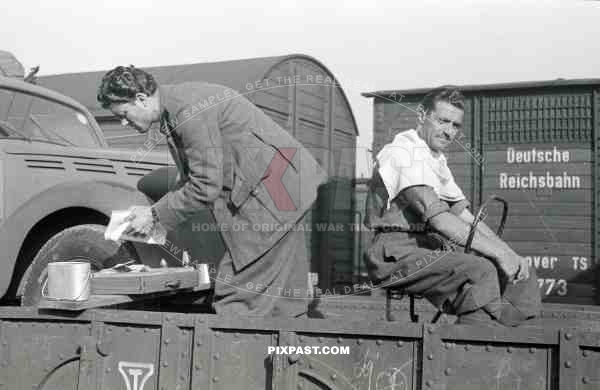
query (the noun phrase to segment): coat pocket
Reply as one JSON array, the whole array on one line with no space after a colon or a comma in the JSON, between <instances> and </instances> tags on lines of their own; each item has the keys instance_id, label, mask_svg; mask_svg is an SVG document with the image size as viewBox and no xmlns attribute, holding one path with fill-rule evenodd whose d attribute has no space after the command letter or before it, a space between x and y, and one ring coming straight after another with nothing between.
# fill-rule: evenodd
<instances>
[{"instance_id":1,"label":"coat pocket","mask_svg":"<svg viewBox=\"0 0 600 390\"><path fill-rule=\"evenodd\" d=\"M233 173L233 179L230 202L238 209L245 203L252 194L256 192L257 187L260 185L262 177L253 171L253 168L249 163L246 167L246 173L236 164Z\"/></svg>"}]
</instances>

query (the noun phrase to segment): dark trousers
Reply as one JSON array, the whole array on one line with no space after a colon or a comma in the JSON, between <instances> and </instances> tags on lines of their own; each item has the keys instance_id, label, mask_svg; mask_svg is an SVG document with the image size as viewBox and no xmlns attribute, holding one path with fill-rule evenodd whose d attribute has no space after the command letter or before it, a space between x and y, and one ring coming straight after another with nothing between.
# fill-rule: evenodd
<instances>
[{"instance_id":1,"label":"dark trousers","mask_svg":"<svg viewBox=\"0 0 600 390\"><path fill-rule=\"evenodd\" d=\"M509 315L518 319L512 322L539 315L541 300L535 269L530 266L530 276L528 280L516 283L508 283L492 262L484 257L453 251L445 251L441 248L435 248L422 241L423 236L402 232L378 233L367 253L367 263L371 273L380 283L381 287L398 287L411 294L422 295L438 308L450 313L459 315L479 309L483 309L496 318Z\"/></svg>"},{"instance_id":2,"label":"dark trousers","mask_svg":"<svg viewBox=\"0 0 600 390\"><path fill-rule=\"evenodd\" d=\"M241 270L236 270L230 255L226 252L218 267L218 275L215 275L215 300L214 307L217 314L228 316L236 316L243 315L247 316L296 317L307 312L312 296L308 289L309 258L306 246L305 232L291 230L273 247L257 260Z\"/></svg>"}]
</instances>

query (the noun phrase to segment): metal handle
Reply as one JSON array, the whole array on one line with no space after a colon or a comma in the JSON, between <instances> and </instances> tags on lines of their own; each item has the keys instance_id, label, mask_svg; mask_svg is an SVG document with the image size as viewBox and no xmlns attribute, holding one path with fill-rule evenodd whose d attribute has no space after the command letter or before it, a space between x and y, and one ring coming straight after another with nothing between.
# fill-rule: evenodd
<instances>
[{"instance_id":1,"label":"metal handle","mask_svg":"<svg viewBox=\"0 0 600 390\"><path fill-rule=\"evenodd\" d=\"M180 287L181 285L181 280L177 280L175 281L169 281L165 282L165 287L170 288L176 289Z\"/></svg>"},{"instance_id":2,"label":"metal handle","mask_svg":"<svg viewBox=\"0 0 600 390\"><path fill-rule=\"evenodd\" d=\"M504 228L508 213L508 202L502 198L498 197L497 195L493 194L481 205L471 225L464 252L466 253L470 253L472 243L476 229L478 224L483 218L484 212L487 208L488 204L492 201L497 201L503 204L503 210L501 220L496 234L500 237L502 236Z\"/></svg>"}]
</instances>

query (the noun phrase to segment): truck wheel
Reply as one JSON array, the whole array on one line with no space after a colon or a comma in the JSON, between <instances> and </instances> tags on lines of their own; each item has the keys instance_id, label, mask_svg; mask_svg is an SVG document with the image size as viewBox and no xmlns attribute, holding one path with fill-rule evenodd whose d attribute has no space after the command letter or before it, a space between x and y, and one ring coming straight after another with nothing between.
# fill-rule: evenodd
<instances>
[{"instance_id":1,"label":"truck wheel","mask_svg":"<svg viewBox=\"0 0 600 390\"><path fill-rule=\"evenodd\" d=\"M78 256L86 257L90 259L92 271L97 271L101 269L111 267L117 264L132 260L139 261L135 250L132 244L128 242L117 242L104 239L105 226L93 224L87 224L70 227L51 237L39 251L25 273L18 290L21 294L21 306L35 306L40 301L42 288L47 277L47 264L54 261L67 261Z\"/></svg>"}]
</instances>

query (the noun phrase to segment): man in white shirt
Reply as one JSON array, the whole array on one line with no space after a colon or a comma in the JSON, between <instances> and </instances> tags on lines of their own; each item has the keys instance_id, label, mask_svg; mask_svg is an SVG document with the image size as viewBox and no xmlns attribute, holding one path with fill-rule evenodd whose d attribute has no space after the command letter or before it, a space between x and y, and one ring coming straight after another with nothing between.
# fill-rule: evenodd
<instances>
[{"instance_id":1,"label":"man in white shirt","mask_svg":"<svg viewBox=\"0 0 600 390\"><path fill-rule=\"evenodd\" d=\"M464 114L464 97L457 89L449 87L435 90L426 95L418 110L417 127L401 133L377 155L377 163L371 183L367 206L367 223L376 233L366 257L370 277L382 287L398 286L408 293L422 295L440 309L458 316L457 323L470 324L516 326L538 315L541 302L535 271L524 258L517 254L481 221L471 244L476 254L465 254L459 246L465 243L474 217L468 209L469 203L455 182L443 154L462 127Z\"/></svg>"}]
</instances>

